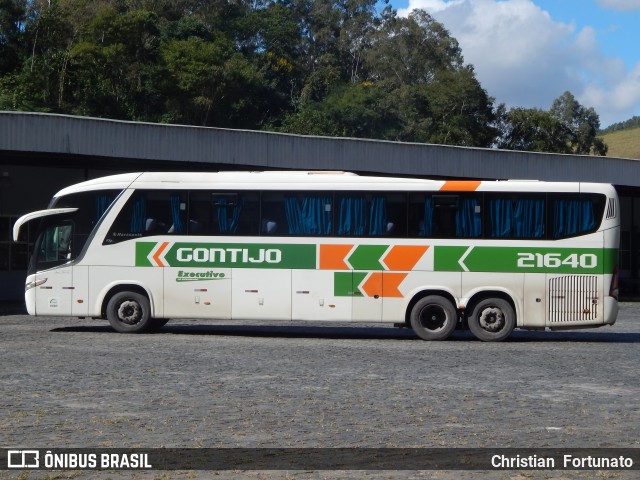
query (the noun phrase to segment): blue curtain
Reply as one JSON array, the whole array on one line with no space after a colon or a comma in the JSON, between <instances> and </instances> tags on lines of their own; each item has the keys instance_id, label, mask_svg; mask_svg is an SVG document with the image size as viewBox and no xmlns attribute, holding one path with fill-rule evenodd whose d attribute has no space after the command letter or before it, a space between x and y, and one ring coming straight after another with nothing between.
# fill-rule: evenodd
<instances>
[{"instance_id":1,"label":"blue curtain","mask_svg":"<svg viewBox=\"0 0 640 480\"><path fill-rule=\"evenodd\" d=\"M132 208L132 212L130 228L130 233L144 233L146 229L146 221L147 217L146 212L146 197L140 195L134 202Z\"/></svg>"},{"instance_id":2,"label":"blue curtain","mask_svg":"<svg viewBox=\"0 0 640 480\"><path fill-rule=\"evenodd\" d=\"M462 199L456 212L455 218L456 224L456 237L479 237L481 234L481 216L479 212L476 212L476 207L479 207L480 203L478 199Z\"/></svg>"},{"instance_id":3,"label":"blue curtain","mask_svg":"<svg viewBox=\"0 0 640 480\"><path fill-rule=\"evenodd\" d=\"M224 234L232 233L233 234L237 232L240 216L244 202L242 198L237 199L235 203L228 202L226 198L221 198L216 201L216 211L218 222L219 233Z\"/></svg>"},{"instance_id":4,"label":"blue curtain","mask_svg":"<svg viewBox=\"0 0 640 480\"><path fill-rule=\"evenodd\" d=\"M514 214L512 207L512 203L510 199L493 199L488 202L489 225L490 229L490 236L493 238L508 238L511 236L512 226L512 221Z\"/></svg>"},{"instance_id":5,"label":"blue curtain","mask_svg":"<svg viewBox=\"0 0 640 480\"><path fill-rule=\"evenodd\" d=\"M285 198L285 212L290 235L329 235L331 232L331 209L325 207L332 204L330 197L316 197L306 196L301 200L295 197L289 197Z\"/></svg>"},{"instance_id":6,"label":"blue curtain","mask_svg":"<svg viewBox=\"0 0 640 480\"><path fill-rule=\"evenodd\" d=\"M543 238L544 234L544 221L545 203L543 199L520 199L516 200L506 199L491 199L488 203L489 227L489 236L493 238Z\"/></svg>"},{"instance_id":7,"label":"blue curtain","mask_svg":"<svg viewBox=\"0 0 640 480\"><path fill-rule=\"evenodd\" d=\"M106 211L114 199L113 195L105 194L99 194L96 199L95 219L96 223L102 216Z\"/></svg>"},{"instance_id":8,"label":"blue curtain","mask_svg":"<svg viewBox=\"0 0 640 480\"><path fill-rule=\"evenodd\" d=\"M515 202L514 215L514 227L512 237L517 238L544 238L545 208L545 201L542 199L520 199Z\"/></svg>"},{"instance_id":9,"label":"blue curtain","mask_svg":"<svg viewBox=\"0 0 640 480\"><path fill-rule=\"evenodd\" d=\"M553 225L553 238L560 238L590 231L595 227L595 220L592 203L588 200L563 200L559 199L554 201L554 205L553 212L554 216Z\"/></svg>"},{"instance_id":10,"label":"blue curtain","mask_svg":"<svg viewBox=\"0 0 640 480\"><path fill-rule=\"evenodd\" d=\"M346 197L341 199L340 203L338 225L338 235L345 236L364 236L366 229L366 199L363 197Z\"/></svg>"},{"instance_id":11,"label":"blue curtain","mask_svg":"<svg viewBox=\"0 0 640 480\"><path fill-rule=\"evenodd\" d=\"M181 233L185 233L184 223L181 217L181 213L180 206L181 202L180 195L176 194L172 194L170 197L171 214L172 218L173 229L173 233L179 234Z\"/></svg>"},{"instance_id":12,"label":"blue curtain","mask_svg":"<svg viewBox=\"0 0 640 480\"><path fill-rule=\"evenodd\" d=\"M425 199L424 210L424 216L423 220L420 225L419 236L424 237L428 237L432 235L433 231L433 215L434 211L432 199L430 196Z\"/></svg>"},{"instance_id":13,"label":"blue curtain","mask_svg":"<svg viewBox=\"0 0 640 480\"><path fill-rule=\"evenodd\" d=\"M387 218L385 197L380 196L372 198L369 217L369 236L381 236L387 234L387 226L388 222Z\"/></svg>"}]
</instances>

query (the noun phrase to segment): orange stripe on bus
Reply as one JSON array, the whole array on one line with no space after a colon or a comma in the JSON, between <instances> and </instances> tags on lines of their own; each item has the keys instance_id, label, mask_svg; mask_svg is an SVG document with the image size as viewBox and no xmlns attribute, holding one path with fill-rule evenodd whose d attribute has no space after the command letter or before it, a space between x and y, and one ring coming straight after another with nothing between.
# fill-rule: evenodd
<instances>
[{"instance_id":1,"label":"orange stripe on bus","mask_svg":"<svg viewBox=\"0 0 640 480\"><path fill-rule=\"evenodd\" d=\"M389 252L383 260L383 262L389 270L402 271L412 270L428 249L428 246L400 245L395 245Z\"/></svg>"},{"instance_id":2,"label":"orange stripe on bus","mask_svg":"<svg viewBox=\"0 0 640 480\"><path fill-rule=\"evenodd\" d=\"M408 273L373 272L361 286L362 291L369 297L373 297L376 295L383 297L401 298L404 295L400 292L399 287L403 280L407 277Z\"/></svg>"},{"instance_id":3,"label":"orange stripe on bus","mask_svg":"<svg viewBox=\"0 0 640 480\"><path fill-rule=\"evenodd\" d=\"M445 181L445 184L441 187L440 191L475 191L480 185L482 181Z\"/></svg>"},{"instance_id":4,"label":"orange stripe on bus","mask_svg":"<svg viewBox=\"0 0 640 480\"><path fill-rule=\"evenodd\" d=\"M345 258L354 246L352 245L344 245L322 244L319 246L320 252L319 268L326 270L349 270L349 268L345 262Z\"/></svg>"},{"instance_id":5,"label":"orange stripe on bus","mask_svg":"<svg viewBox=\"0 0 640 480\"><path fill-rule=\"evenodd\" d=\"M362 285L362 291L369 297L373 297L376 295L383 296L383 281L382 272L373 272L366 281Z\"/></svg>"},{"instance_id":6,"label":"orange stripe on bus","mask_svg":"<svg viewBox=\"0 0 640 480\"><path fill-rule=\"evenodd\" d=\"M403 297L404 295L399 291L399 286L408 274L404 273L388 273L384 272L383 297Z\"/></svg>"}]
</instances>

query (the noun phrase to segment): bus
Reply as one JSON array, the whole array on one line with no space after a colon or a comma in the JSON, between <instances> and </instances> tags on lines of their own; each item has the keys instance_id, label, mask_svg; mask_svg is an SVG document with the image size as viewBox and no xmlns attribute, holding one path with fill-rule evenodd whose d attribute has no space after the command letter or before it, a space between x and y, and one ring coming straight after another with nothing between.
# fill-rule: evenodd
<instances>
[{"instance_id":1,"label":"bus","mask_svg":"<svg viewBox=\"0 0 640 480\"><path fill-rule=\"evenodd\" d=\"M26 308L31 315L106 319L117 332L141 332L161 328L170 318L354 322L387 323L410 328L423 340L444 340L457 328L469 329L481 341L502 341L516 329L556 330L614 325L618 310L619 201L615 189L608 184L525 181L436 180L363 176L347 172L280 171L276 172L136 173L107 176L74 185L57 192L47 209L22 216L14 225L14 240L27 222L38 222L25 287Z\"/></svg>"}]
</instances>

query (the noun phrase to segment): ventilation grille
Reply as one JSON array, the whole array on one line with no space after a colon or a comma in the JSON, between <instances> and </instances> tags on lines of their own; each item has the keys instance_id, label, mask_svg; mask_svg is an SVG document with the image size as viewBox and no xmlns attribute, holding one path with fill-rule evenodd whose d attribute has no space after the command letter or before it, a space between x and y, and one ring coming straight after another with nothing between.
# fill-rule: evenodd
<instances>
[{"instance_id":1,"label":"ventilation grille","mask_svg":"<svg viewBox=\"0 0 640 480\"><path fill-rule=\"evenodd\" d=\"M550 301L549 300L550 314L549 318L551 323L578 322L582 322L592 320L597 320L598 313L597 309L598 305L598 288L596 276L581 276L574 275L550 279L549 287Z\"/></svg>"},{"instance_id":2,"label":"ventilation grille","mask_svg":"<svg viewBox=\"0 0 640 480\"><path fill-rule=\"evenodd\" d=\"M617 207L615 198L609 198L608 201L608 205L606 215L606 219L611 219L616 217L617 215Z\"/></svg>"}]
</instances>

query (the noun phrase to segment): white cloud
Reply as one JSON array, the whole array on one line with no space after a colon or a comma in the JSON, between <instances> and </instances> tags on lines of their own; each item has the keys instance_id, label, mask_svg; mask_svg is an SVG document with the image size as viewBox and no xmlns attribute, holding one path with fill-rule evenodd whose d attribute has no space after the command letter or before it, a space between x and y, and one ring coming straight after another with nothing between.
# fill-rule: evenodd
<instances>
[{"instance_id":1,"label":"white cloud","mask_svg":"<svg viewBox=\"0 0 640 480\"><path fill-rule=\"evenodd\" d=\"M477 76L483 86L499 103L504 102L510 107L517 106L548 109L553 100L569 89L584 106L596 108L603 126L627 119L640 111L640 61L631 72L620 58L605 57L597 41L596 33L590 26L577 31L576 26L555 20L531 0L410 0L408 9L398 11L401 16L416 8L423 8L441 22L459 42L466 62L474 65Z\"/></svg>"},{"instance_id":2,"label":"white cloud","mask_svg":"<svg viewBox=\"0 0 640 480\"><path fill-rule=\"evenodd\" d=\"M640 10L640 0L597 0L597 3L604 8L609 8L611 9L623 11Z\"/></svg>"}]
</instances>

